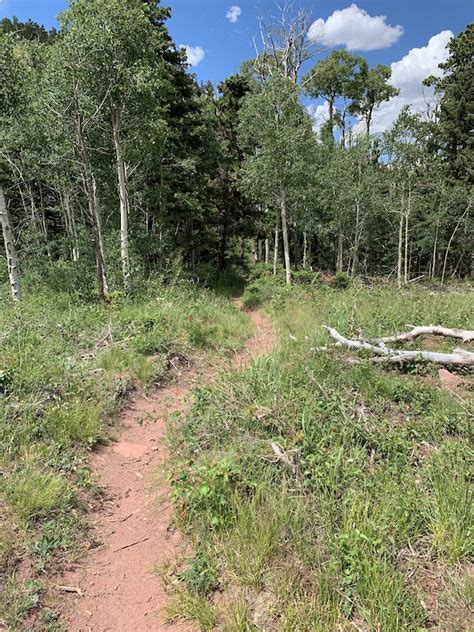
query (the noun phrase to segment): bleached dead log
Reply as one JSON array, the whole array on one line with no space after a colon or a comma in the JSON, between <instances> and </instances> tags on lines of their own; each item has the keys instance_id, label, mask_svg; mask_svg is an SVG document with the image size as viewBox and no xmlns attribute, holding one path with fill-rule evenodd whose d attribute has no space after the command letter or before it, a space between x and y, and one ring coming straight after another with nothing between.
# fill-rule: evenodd
<instances>
[{"instance_id":1,"label":"bleached dead log","mask_svg":"<svg viewBox=\"0 0 474 632\"><path fill-rule=\"evenodd\" d=\"M474 340L474 330L468 330L452 329L440 326L418 326L412 328L411 331L378 339L376 343L388 343L411 340L423 335L434 335L459 339L463 342L469 342Z\"/></svg>"},{"instance_id":2,"label":"bleached dead log","mask_svg":"<svg viewBox=\"0 0 474 632\"><path fill-rule=\"evenodd\" d=\"M346 338L334 329L326 326L328 332L338 345L357 350L364 349L375 355L374 362L380 362L397 363L402 364L407 362L426 361L446 366L474 366L474 353L458 348L450 353L446 353L426 351L407 351L391 349L385 346L383 342L379 345L375 345L362 340L355 340Z\"/></svg>"}]
</instances>

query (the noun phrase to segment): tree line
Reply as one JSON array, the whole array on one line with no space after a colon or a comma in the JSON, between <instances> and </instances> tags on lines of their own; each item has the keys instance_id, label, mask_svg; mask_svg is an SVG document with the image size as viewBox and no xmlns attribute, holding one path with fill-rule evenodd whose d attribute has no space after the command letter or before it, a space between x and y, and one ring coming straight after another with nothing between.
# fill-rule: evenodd
<instances>
[{"instance_id":1,"label":"tree line","mask_svg":"<svg viewBox=\"0 0 474 632\"><path fill-rule=\"evenodd\" d=\"M426 116L403 109L391 129L381 135L372 133L373 113L380 104L396 96L388 66L369 67L364 58L342 50L321 52L308 37L309 14L284 7L280 16L267 23L260 19L261 49L234 74L218 86L200 85L188 69L184 52L176 47L166 28L171 11L153 0L71 0L68 8L59 18L59 29L48 32L34 22L0 21L0 212L7 272L14 299L20 299L22 275L85 286L103 299L112 291L132 292L138 280L179 265L198 277L205 270L224 270L229 262L246 256L248 249L277 273L282 266L289 284L295 269L317 269L368 275L390 275L403 284L416 277L469 276L472 272L473 241L471 199L473 153L470 116L473 100L473 24L452 40L441 78L426 77L426 84L435 87L437 105ZM327 105L327 121L317 130L305 104L321 97Z\"/></svg>"}]
</instances>

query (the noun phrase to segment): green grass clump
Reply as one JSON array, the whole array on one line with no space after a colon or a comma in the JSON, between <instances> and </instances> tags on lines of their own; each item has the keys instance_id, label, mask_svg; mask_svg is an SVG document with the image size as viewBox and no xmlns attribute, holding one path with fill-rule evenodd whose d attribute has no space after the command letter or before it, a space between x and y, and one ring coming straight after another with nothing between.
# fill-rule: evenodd
<instances>
[{"instance_id":1,"label":"green grass clump","mask_svg":"<svg viewBox=\"0 0 474 632\"><path fill-rule=\"evenodd\" d=\"M450 327L470 328L471 294L469 288L455 292L435 292L419 287L400 290L392 286L334 288L327 285L285 287L277 280L262 277L246 291L249 301L255 292L272 314L281 339L271 356L259 358L244 370L228 372L219 383L197 391L188 417L176 419L171 427L173 489L180 525L206 555L213 570L213 586L199 596L199 612L206 611L204 598L223 629L331 630L420 631L464 618L467 591L453 588L452 576L461 577L456 585L465 585L467 563L472 553L472 455L469 419L471 377L465 372L466 386L453 393L441 387L436 366L407 366L403 370L377 365L361 353L358 364L347 362L349 351L333 347L323 326L330 325L351 338L363 333L368 340L406 330L408 324L443 324ZM426 595L425 573L435 569L440 578L439 603L449 603L449 616ZM453 341L440 339L409 342L406 348L451 348ZM189 608L176 608L175 614L190 614ZM194 591L182 580L178 590ZM221 593L215 602L214 591Z\"/></svg>"},{"instance_id":2,"label":"green grass clump","mask_svg":"<svg viewBox=\"0 0 474 632\"><path fill-rule=\"evenodd\" d=\"M49 515L53 512L66 509L70 504L73 498L73 493L70 485L64 477L54 472L43 471L36 467L29 466L6 476L1 488L2 494L13 514L21 520L27 522Z\"/></svg>"}]
</instances>

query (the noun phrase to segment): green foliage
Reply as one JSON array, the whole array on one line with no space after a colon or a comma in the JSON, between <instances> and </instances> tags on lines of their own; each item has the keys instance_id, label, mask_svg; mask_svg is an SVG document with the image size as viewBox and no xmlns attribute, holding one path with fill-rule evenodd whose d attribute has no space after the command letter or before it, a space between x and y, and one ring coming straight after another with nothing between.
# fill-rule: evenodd
<instances>
[{"instance_id":1,"label":"green foliage","mask_svg":"<svg viewBox=\"0 0 474 632\"><path fill-rule=\"evenodd\" d=\"M348 273L344 272L345 271L336 272L336 273L333 279L331 279L331 286L338 289L345 289L351 285L351 279Z\"/></svg>"},{"instance_id":2,"label":"green foliage","mask_svg":"<svg viewBox=\"0 0 474 632\"><path fill-rule=\"evenodd\" d=\"M317 286L322 283L322 273L318 271L313 272L313 271L303 269L303 270L294 271L292 276L293 278L293 282L297 285L308 285Z\"/></svg>"},{"instance_id":3,"label":"green foliage","mask_svg":"<svg viewBox=\"0 0 474 632\"><path fill-rule=\"evenodd\" d=\"M206 515L211 527L216 528L223 526L230 509L230 498L234 489L238 486L241 476L240 467L230 458L224 458L220 460L196 464L178 473L173 483L173 496L176 503L180 508L179 510L181 518L187 522L191 522L202 513Z\"/></svg>"},{"instance_id":4,"label":"green foliage","mask_svg":"<svg viewBox=\"0 0 474 632\"><path fill-rule=\"evenodd\" d=\"M211 553L205 553L201 551L196 554L192 560L189 560L187 568L180 573L179 577L185 584L187 589L191 592L204 596L211 594L218 587L217 572L212 560Z\"/></svg>"}]
</instances>

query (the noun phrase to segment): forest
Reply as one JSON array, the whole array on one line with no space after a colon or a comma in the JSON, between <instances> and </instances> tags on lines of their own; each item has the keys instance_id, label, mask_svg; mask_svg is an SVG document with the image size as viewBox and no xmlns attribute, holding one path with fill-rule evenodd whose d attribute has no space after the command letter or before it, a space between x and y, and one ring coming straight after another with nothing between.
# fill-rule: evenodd
<instances>
[{"instance_id":1,"label":"forest","mask_svg":"<svg viewBox=\"0 0 474 632\"><path fill-rule=\"evenodd\" d=\"M374 132L374 114L398 95L389 65L370 66L364 56L308 38L312 16L292 0L259 19L254 56L220 84L200 83L168 29L173 12L158 0L71 0L53 30L14 18L0 19L0 390L0 628L7 630L149 630L162 629L321 631L467 631L473 619L472 407L474 234L472 200L473 170L474 24L452 38L438 76L426 76L426 112L404 106L387 132ZM152 494L158 515L132 525ZM309 111L323 99L327 120L317 126ZM124 587L128 580L146 597L147 607ZM85 569L108 565L109 578Z\"/></svg>"}]
</instances>

